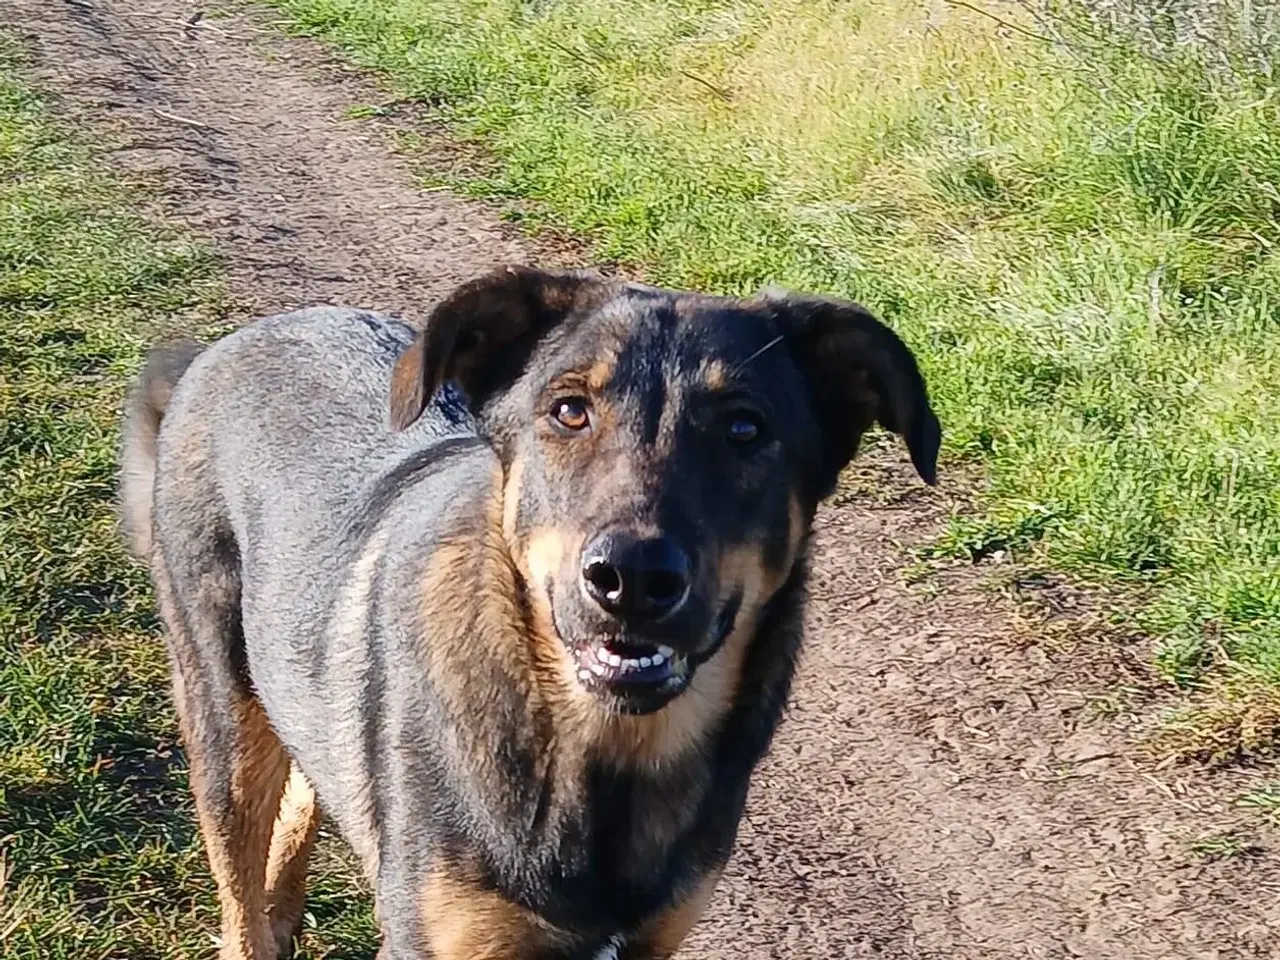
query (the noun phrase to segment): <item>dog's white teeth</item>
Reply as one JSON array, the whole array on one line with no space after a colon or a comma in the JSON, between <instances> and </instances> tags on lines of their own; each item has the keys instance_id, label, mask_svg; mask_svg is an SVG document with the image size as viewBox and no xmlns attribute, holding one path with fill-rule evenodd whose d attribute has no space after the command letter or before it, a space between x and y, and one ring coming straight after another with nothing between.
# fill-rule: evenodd
<instances>
[{"instance_id":1,"label":"dog's white teeth","mask_svg":"<svg viewBox=\"0 0 1280 960\"><path fill-rule=\"evenodd\" d=\"M664 645L658 646L651 654L630 658L624 657L610 650L605 644L589 648L579 665L578 677L585 681L594 677L618 679L622 675L661 665L670 662L675 668L681 666L673 649Z\"/></svg>"}]
</instances>

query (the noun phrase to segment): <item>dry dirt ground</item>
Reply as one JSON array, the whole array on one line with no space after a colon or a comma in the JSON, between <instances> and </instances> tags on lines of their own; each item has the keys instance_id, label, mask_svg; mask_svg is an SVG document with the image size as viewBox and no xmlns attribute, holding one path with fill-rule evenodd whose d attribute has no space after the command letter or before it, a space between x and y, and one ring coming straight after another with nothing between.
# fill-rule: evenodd
<instances>
[{"instance_id":1,"label":"dry dirt ground","mask_svg":"<svg viewBox=\"0 0 1280 960\"><path fill-rule=\"evenodd\" d=\"M1010 594L983 586L993 568L952 568L915 587L908 585L906 547L927 537L949 507L949 492L924 492L903 472L895 449L874 456L853 476L853 492L823 512L816 538L811 633L790 716L758 777L737 853L712 908L682 955L691 958L1197 958L1280 957L1280 855L1274 837L1231 802L1250 782L1247 774L1154 767L1131 743L1161 704L1157 694L1110 697L1120 683L1141 689L1147 652L1140 644L1102 657L1097 646L1066 651L1026 624ZM415 316L455 282L498 262L573 260L571 248L538 246L503 226L490 208L416 187L409 162L392 148L396 124L423 126L410 116L344 121L344 109L388 97L310 43L282 36L262 11L188 23L202 8L184 0L0 0L0 21L30 41L35 81L59 94L63 111L95 127L114 163L164 179L168 214L212 240L229 265L232 296L247 315L319 302L342 302ZM1215 859L1198 839L1232 830L1258 845ZM1024 590L1070 608L1070 594L1029 584ZM427 130L437 163L453 154Z\"/></svg>"}]
</instances>

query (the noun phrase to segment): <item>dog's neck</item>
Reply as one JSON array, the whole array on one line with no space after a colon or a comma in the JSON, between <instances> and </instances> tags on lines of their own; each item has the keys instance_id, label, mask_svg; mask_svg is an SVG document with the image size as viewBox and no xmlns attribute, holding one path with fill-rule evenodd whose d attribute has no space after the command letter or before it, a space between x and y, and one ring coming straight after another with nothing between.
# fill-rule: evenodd
<instances>
[{"instance_id":1,"label":"dog's neck","mask_svg":"<svg viewBox=\"0 0 1280 960\"><path fill-rule=\"evenodd\" d=\"M700 667L687 690L656 713L634 716L612 712L578 683L568 651L555 632L549 610L527 586L503 533L500 479L464 513L473 519L433 548L420 595L423 665L445 723L440 733L454 742L448 754L459 759L444 789L469 808L477 861L497 871L545 870L554 887L590 862L601 882L629 886L651 882L679 863L705 855L684 847L686 838L711 816L717 822L715 843L730 842L750 772L763 750L787 692L793 658L792 611L803 569L762 616L740 621L718 654ZM430 629L441 623L467 626L454 632Z\"/></svg>"}]
</instances>

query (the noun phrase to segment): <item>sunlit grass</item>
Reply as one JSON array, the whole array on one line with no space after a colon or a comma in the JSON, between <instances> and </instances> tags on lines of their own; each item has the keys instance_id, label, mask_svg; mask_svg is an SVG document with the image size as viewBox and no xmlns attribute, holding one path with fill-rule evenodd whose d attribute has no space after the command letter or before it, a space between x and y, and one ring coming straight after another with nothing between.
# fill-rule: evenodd
<instances>
[{"instance_id":1,"label":"sunlit grass","mask_svg":"<svg viewBox=\"0 0 1280 960\"><path fill-rule=\"evenodd\" d=\"M1276 332L1280 314L1280 92L1262 75L1225 78L1184 57L1157 62L1124 45L1124 37L1083 37L1074 53L1033 38L1042 28L1011 3L986 6L1007 24L962 7L913 0L636 2L617 0L274 0L304 30L323 35L406 91L432 101L461 134L477 138L501 162L497 174L461 186L512 201L535 226L544 219L595 239L597 254L635 263L656 281L733 292L777 282L858 297L891 322L921 355L942 412L950 456L980 458L990 478L981 515L955 521L942 546L963 554L995 541L1088 578L1140 582L1152 600L1138 612L1139 623L1159 638L1158 661L1177 682L1197 683L1209 672L1280 682L1280 368Z\"/></svg>"},{"instance_id":2,"label":"sunlit grass","mask_svg":"<svg viewBox=\"0 0 1280 960\"><path fill-rule=\"evenodd\" d=\"M176 315L195 325L217 319L220 308L214 265L200 247L133 214L144 196L103 175L99 161L51 120L42 101L16 80L11 49L0 40L0 544L0 957L12 960L106 957L133 960L210 955L217 927L212 884L196 829L169 697L168 668L144 571L126 558L116 533L112 507L117 419L122 392L154 330ZM349 864L326 848L310 909L325 931L306 937L306 955L368 957L376 947L367 901Z\"/></svg>"}]
</instances>

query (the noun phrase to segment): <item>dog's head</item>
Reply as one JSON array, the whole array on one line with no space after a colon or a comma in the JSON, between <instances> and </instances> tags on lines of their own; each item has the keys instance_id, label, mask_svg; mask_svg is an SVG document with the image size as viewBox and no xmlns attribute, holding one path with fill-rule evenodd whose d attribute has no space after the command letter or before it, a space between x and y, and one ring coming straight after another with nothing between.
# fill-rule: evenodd
<instances>
[{"instance_id":1,"label":"dog's head","mask_svg":"<svg viewBox=\"0 0 1280 960\"><path fill-rule=\"evenodd\" d=\"M916 363L900 339L857 304L771 291L748 301L680 293L577 274L507 267L460 288L435 309L417 340L395 365L391 401L391 426L401 430L418 419L438 385L451 378L463 389L505 468L503 533L532 600L563 645L562 655L580 685L615 711L647 714L679 695L737 627L753 624L799 562L816 505L832 489L866 429L876 422L904 437L919 475L932 484L941 434Z\"/></svg>"}]
</instances>

